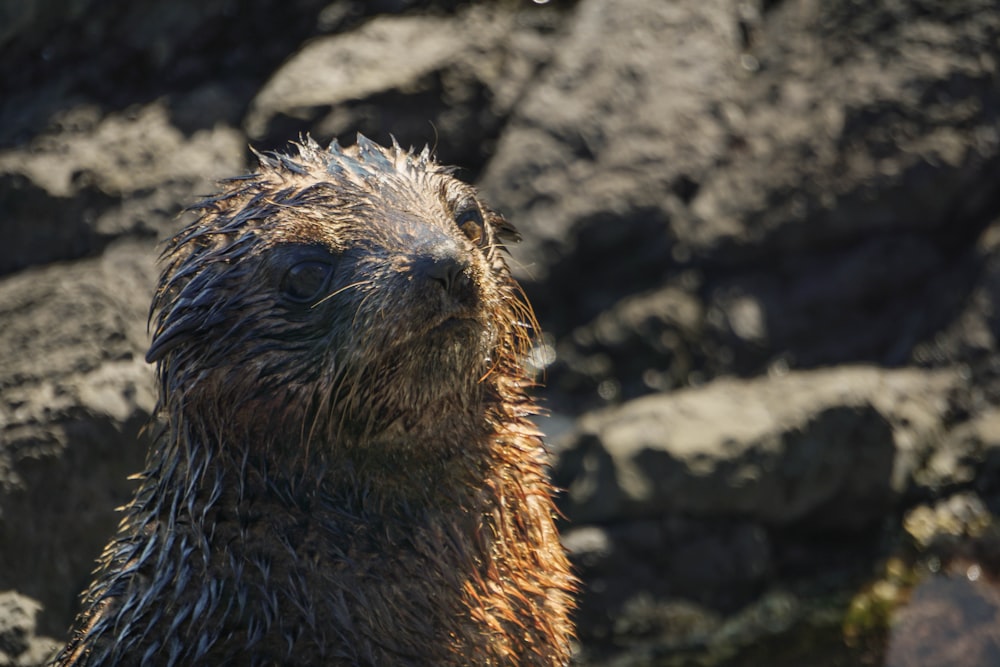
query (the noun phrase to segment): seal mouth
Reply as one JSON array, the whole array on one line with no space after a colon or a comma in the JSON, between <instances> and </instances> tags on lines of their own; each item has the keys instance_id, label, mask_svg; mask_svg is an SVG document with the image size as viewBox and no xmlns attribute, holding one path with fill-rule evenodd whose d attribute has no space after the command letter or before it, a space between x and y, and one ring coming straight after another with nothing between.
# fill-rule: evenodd
<instances>
[{"instance_id":1,"label":"seal mouth","mask_svg":"<svg viewBox=\"0 0 1000 667\"><path fill-rule=\"evenodd\" d=\"M442 314L412 326L408 331L398 332L403 334L389 341L389 346L394 349L411 347L424 348L437 348L443 346L451 346L457 344L461 347L473 346L477 345L483 326L472 313L458 313Z\"/></svg>"},{"instance_id":2,"label":"seal mouth","mask_svg":"<svg viewBox=\"0 0 1000 667\"><path fill-rule=\"evenodd\" d=\"M449 315L440 318L430 326L428 333L444 333L463 328L477 327L478 321L473 316L465 314Z\"/></svg>"},{"instance_id":3,"label":"seal mouth","mask_svg":"<svg viewBox=\"0 0 1000 667\"><path fill-rule=\"evenodd\" d=\"M435 344L439 342L448 345L458 344L462 347L475 346L478 342L482 326L478 320L470 315L447 315L431 322L429 327L418 337L426 343Z\"/></svg>"}]
</instances>

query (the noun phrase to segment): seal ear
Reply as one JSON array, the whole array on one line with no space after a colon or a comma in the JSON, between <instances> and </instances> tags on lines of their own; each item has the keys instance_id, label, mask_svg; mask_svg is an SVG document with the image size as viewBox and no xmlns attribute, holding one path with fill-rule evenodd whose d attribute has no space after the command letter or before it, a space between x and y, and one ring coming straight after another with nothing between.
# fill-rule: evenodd
<instances>
[{"instance_id":1,"label":"seal ear","mask_svg":"<svg viewBox=\"0 0 1000 667\"><path fill-rule=\"evenodd\" d=\"M502 216L494 212L489 212L489 220L495 231L496 237L502 241L511 244L519 242L522 237L513 224L508 221Z\"/></svg>"}]
</instances>

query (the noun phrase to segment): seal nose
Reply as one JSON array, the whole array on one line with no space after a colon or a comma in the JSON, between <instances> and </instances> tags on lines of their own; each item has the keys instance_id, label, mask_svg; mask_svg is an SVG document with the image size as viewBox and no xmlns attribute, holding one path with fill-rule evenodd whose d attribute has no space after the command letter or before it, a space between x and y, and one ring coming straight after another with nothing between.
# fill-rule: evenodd
<instances>
[{"instance_id":1,"label":"seal nose","mask_svg":"<svg viewBox=\"0 0 1000 667\"><path fill-rule=\"evenodd\" d=\"M446 294L456 298L461 297L463 292L467 290L470 284L470 279L466 271L468 267L467 263L449 255L441 257L425 257L420 262L423 275L427 278L440 284L443 288Z\"/></svg>"},{"instance_id":2,"label":"seal nose","mask_svg":"<svg viewBox=\"0 0 1000 667\"><path fill-rule=\"evenodd\" d=\"M465 250L451 239L433 234L428 234L414 245L410 258L409 271L412 278L432 291L442 290L445 297L455 305L466 307L473 305L476 300L476 291L471 271L471 259L466 256Z\"/></svg>"}]
</instances>

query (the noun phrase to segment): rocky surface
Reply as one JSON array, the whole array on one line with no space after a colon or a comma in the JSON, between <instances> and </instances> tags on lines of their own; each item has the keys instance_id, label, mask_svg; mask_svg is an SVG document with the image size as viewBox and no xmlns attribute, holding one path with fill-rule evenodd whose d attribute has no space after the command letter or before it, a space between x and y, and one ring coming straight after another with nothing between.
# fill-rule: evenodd
<instances>
[{"instance_id":1,"label":"rocky surface","mask_svg":"<svg viewBox=\"0 0 1000 667\"><path fill-rule=\"evenodd\" d=\"M469 5L451 16L421 14L377 16L353 31L324 36L309 42L275 72L252 100L243 125L252 140L263 145L280 146L303 130L352 142L356 132L384 139L388 128L403 141L432 142L440 159L474 169L490 156L502 126L551 51L544 38L558 26L552 12L514 12L500 4Z\"/></svg>"},{"instance_id":2,"label":"rocky surface","mask_svg":"<svg viewBox=\"0 0 1000 667\"><path fill-rule=\"evenodd\" d=\"M156 243L186 220L185 207L252 164L247 146L273 150L302 133L349 142L357 130L383 142L434 146L518 225L525 238L512 257L545 331L529 360L544 375L556 481L563 486L564 536L584 581L580 613L580 665L916 665L949 663L954 645L969 665L993 665L998 564L1000 352L1000 10L992 0L835 0L567 1L299 0L288 3L47 0L31 3L0 0L0 454L0 592L0 664L38 665L64 631L96 557L145 455L141 429L154 405L145 323L155 272Z\"/></svg>"},{"instance_id":3,"label":"rocky surface","mask_svg":"<svg viewBox=\"0 0 1000 667\"><path fill-rule=\"evenodd\" d=\"M243 136L231 128L201 129L188 138L170 122L168 111L161 102L102 117L98 109L86 106L76 107L58 115L51 130L37 136L23 147L0 151L0 168L5 216L3 223L9 242L0 258L0 274L32 265L97 254L113 239L124 236L155 237L165 221L176 217L184 207L183 198L193 191L207 191L212 182L243 170Z\"/></svg>"},{"instance_id":4,"label":"rocky surface","mask_svg":"<svg viewBox=\"0 0 1000 667\"><path fill-rule=\"evenodd\" d=\"M127 242L111 246L101 257L29 269L0 281L0 349L7 351L0 365L0 545L0 590L15 589L45 604L42 625L48 633L61 634L76 605L72 589L83 589L96 556L117 524L112 509L125 503L132 493L128 476L141 470L147 442L139 436L155 405L151 368L142 360L146 343L145 321L154 280L155 245L151 243Z\"/></svg>"},{"instance_id":5,"label":"rocky surface","mask_svg":"<svg viewBox=\"0 0 1000 667\"><path fill-rule=\"evenodd\" d=\"M40 664L49 658L60 645L57 640L37 635L35 619L41 606L38 602L12 591L0 592L0 665L7 667L31 666Z\"/></svg>"},{"instance_id":6,"label":"rocky surface","mask_svg":"<svg viewBox=\"0 0 1000 667\"><path fill-rule=\"evenodd\" d=\"M601 523L619 518L681 516L722 519L738 517L772 526L804 525L813 530L854 532L881 520L910 482L919 460L934 451L957 379L947 372L885 371L868 367L846 367L834 370L796 372L746 381L721 379L701 387L655 394L582 417L561 452L553 477L566 491L562 508L570 522Z\"/></svg>"},{"instance_id":7,"label":"rocky surface","mask_svg":"<svg viewBox=\"0 0 1000 667\"><path fill-rule=\"evenodd\" d=\"M1000 643L995 630L1000 620L1000 588L995 581L978 583L978 574L970 578L967 570L934 577L916 588L908 605L900 614L891 636L885 667L929 667L948 664L963 664L986 665L1000 662ZM954 637L954 641L942 642L936 639L949 635Z\"/></svg>"}]
</instances>

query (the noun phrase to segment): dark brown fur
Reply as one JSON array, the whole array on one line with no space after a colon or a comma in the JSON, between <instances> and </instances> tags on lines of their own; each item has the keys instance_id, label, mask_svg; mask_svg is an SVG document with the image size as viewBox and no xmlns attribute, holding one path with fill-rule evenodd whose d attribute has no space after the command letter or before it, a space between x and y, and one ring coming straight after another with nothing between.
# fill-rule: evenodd
<instances>
[{"instance_id":1,"label":"dark brown fur","mask_svg":"<svg viewBox=\"0 0 1000 667\"><path fill-rule=\"evenodd\" d=\"M515 235L511 227L427 155L379 147L360 136L357 147L324 150L307 140L295 156L262 156L260 173L228 182L223 193L201 205L202 217L170 241L154 304L155 336L147 358L158 363L161 429L134 498L104 556L60 665L162 664L335 665L567 665L569 655L572 578L556 532L540 437L527 418L536 410L524 391L529 379L521 366L533 318L506 266L501 243Z\"/></svg>"}]
</instances>

